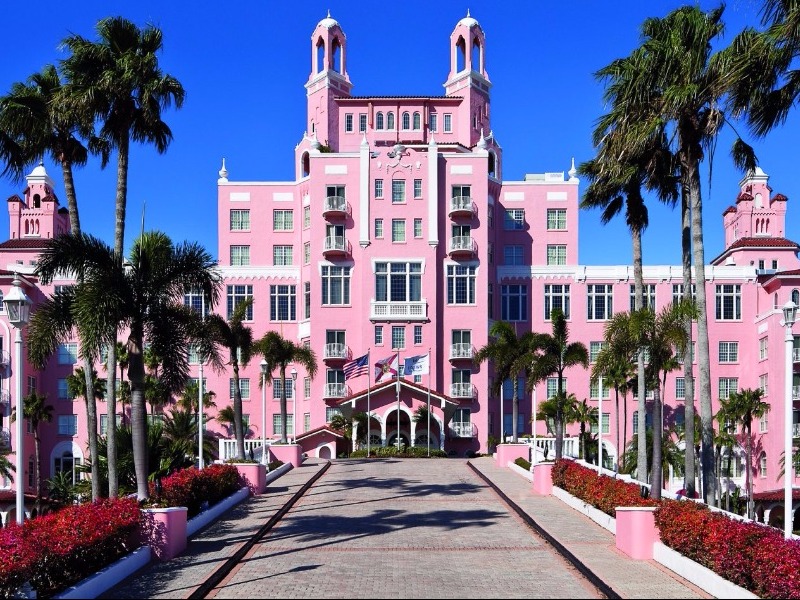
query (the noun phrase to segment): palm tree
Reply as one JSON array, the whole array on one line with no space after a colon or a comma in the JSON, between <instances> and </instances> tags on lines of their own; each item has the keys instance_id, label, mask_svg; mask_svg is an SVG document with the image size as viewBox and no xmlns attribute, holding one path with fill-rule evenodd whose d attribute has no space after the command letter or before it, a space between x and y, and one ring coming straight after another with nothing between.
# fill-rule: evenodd
<instances>
[{"instance_id":1,"label":"palm tree","mask_svg":"<svg viewBox=\"0 0 800 600\"><path fill-rule=\"evenodd\" d=\"M51 405L46 404L47 400L46 395L37 394L35 391L23 397L23 418L27 420L33 432L35 453L34 458L36 466L36 486L37 494L36 501L38 506L42 498L43 492L41 462L41 437L39 428L40 424L52 422L53 417L52 413L54 409ZM17 419L16 408L12 411L11 421L13 422ZM4 472L3 476L8 476Z\"/></svg>"},{"instance_id":2,"label":"palm tree","mask_svg":"<svg viewBox=\"0 0 800 600\"><path fill-rule=\"evenodd\" d=\"M588 437L591 437L591 425L598 425L598 409L589 405L586 399L577 403L575 407L574 419L578 422L580 427L579 440L579 458L583 459L587 456ZM587 436L587 425L590 426L589 432Z\"/></svg>"},{"instance_id":3,"label":"palm tree","mask_svg":"<svg viewBox=\"0 0 800 600\"><path fill-rule=\"evenodd\" d=\"M740 428L746 441L745 446L746 460L746 483L748 498L748 517L753 518L754 511L752 471L752 419L761 419L770 409L770 405L763 401L763 391L759 389L746 389L739 392L732 392L727 399L720 399L721 408L719 418L720 422L729 421L733 423L735 428Z\"/></svg>"},{"instance_id":4,"label":"palm tree","mask_svg":"<svg viewBox=\"0 0 800 600\"><path fill-rule=\"evenodd\" d=\"M348 456L352 445L354 424L357 424L357 430L356 443L362 442L366 442L367 414L362 411L353 411L350 420L338 413L333 416L330 422L330 428L340 432L348 442L347 452Z\"/></svg>"},{"instance_id":5,"label":"palm tree","mask_svg":"<svg viewBox=\"0 0 800 600\"><path fill-rule=\"evenodd\" d=\"M240 460L245 460L244 439L245 435L242 414L242 402L239 372L240 366L246 367L254 352L252 329L243 323L252 307L253 299L248 297L237 305L227 321L217 314L209 314L206 319L206 325L218 344L227 350L229 354L229 360L233 373L233 386L234 432L237 444L237 453Z\"/></svg>"},{"instance_id":6,"label":"palm tree","mask_svg":"<svg viewBox=\"0 0 800 600\"><path fill-rule=\"evenodd\" d=\"M495 378L491 392L497 396L505 380L510 379L512 386L512 443L518 443L518 429L519 399L518 381L520 374L524 373L530 365L537 342L539 336L528 331L518 337L514 326L504 321L496 321L492 326L489 333L492 339L484 346L477 351L473 359L476 365L486 361L491 361L494 367ZM501 407L499 418L503 418L503 407Z\"/></svg>"},{"instance_id":7,"label":"palm tree","mask_svg":"<svg viewBox=\"0 0 800 600\"><path fill-rule=\"evenodd\" d=\"M537 339L537 346L529 370L529 380L528 385L532 386L534 382L542 381L551 375L557 375L557 397L562 397L566 394L563 388L564 372L569 368L580 365L587 369L589 362L588 351L582 342L569 342L569 332L565 314L559 309L555 309L551 312L552 326L552 334L541 334ZM556 461L562 457L563 438L565 425L563 412L559 403L554 417L555 431L555 445Z\"/></svg>"},{"instance_id":8,"label":"palm tree","mask_svg":"<svg viewBox=\"0 0 800 600\"><path fill-rule=\"evenodd\" d=\"M187 464L193 464L198 454L198 425L195 414L190 410L172 409L169 414L165 416L162 427L164 438L169 444L171 455L184 455ZM214 440L208 436L203 437L203 456L207 465L214 459Z\"/></svg>"},{"instance_id":9,"label":"palm tree","mask_svg":"<svg viewBox=\"0 0 800 600\"><path fill-rule=\"evenodd\" d=\"M555 422L556 416L560 414L565 427L578 421L578 401L576 396L570 393L562 392L551 397L540 403L537 412L536 418L545 422L548 430L555 432Z\"/></svg>"},{"instance_id":10,"label":"palm tree","mask_svg":"<svg viewBox=\"0 0 800 600\"><path fill-rule=\"evenodd\" d=\"M184 389L178 399L177 404L181 410L194 412L196 419L199 415L199 383L195 380L189 380L185 385ZM203 398L203 409L216 407L214 400L217 394L213 391L204 389Z\"/></svg>"},{"instance_id":11,"label":"palm tree","mask_svg":"<svg viewBox=\"0 0 800 600\"><path fill-rule=\"evenodd\" d=\"M105 381L98 378L95 370L91 369L89 378L87 377L83 367L78 367L74 373L67 376L66 380L68 396L72 398L83 397L87 411L87 426L91 460L91 485L93 501L101 495L100 476L100 465L97 447L97 426L96 407L96 401L104 399L105 389ZM92 381L93 394L87 394L87 380Z\"/></svg>"},{"instance_id":12,"label":"palm tree","mask_svg":"<svg viewBox=\"0 0 800 600\"><path fill-rule=\"evenodd\" d=\"M601 350L597 357L591 372L591 380L596 381L602 377L604 382L615 390L616 440L616 445L620 462L624 457L622 450L627 443L627 417L628 413L627 396L632 386L632 378L636 376L636 371L632 363L632 357L635 352L635 348L619 348L610 344L606 338L606 344ZM620 393L623 397L623 409L620 413ZM623 435L620 441L620 432L621 428ZM621 463L617 468L622 468Z\"/></svg>"},{"instance_id":13,"label":"palm tree","mask_svg":"<svg viewBox=\"0 0 800 600\"><path fill-rule=\"evenodd\" d=\"M151 421L155 421L156 409L162 410L165 405L170 401L170 394L159 378L158 371L161 360L149 346L144 349L144 363L146 371L145 380L145 400L150 405L151 411Z\"/></svg>"},{"instance_id":14,"label":"palm tree","mask_svg":"<svg viewBox=\"0 0 800 600\"><path fill-rule=\"evenodd\" d=\"M659 468L660 473L668 472L670 465L676 473L681 473L684 463L683 452L674 440L672 432L667 432L667 435L662 436L660 452L661 458ZM638 465L638 443L633 439L625 450L625 469L620 472L628 474L634 474L639 472ZM647 428L645 434L647 453L647 465L653 465L653 448L654 429ZM661 486L655 484L656 478L654 474L651 479L651 493Z\"/></svg>"},{"instance_id":15,"label":"palm tree","mask_svg":"<svg viewBox=\"0 0 800 600\"><path fill-rule=\"evenodd\" d=\"M234 429L235 423L235 419L233 407L229 405L219 410L215 418L216 420L228 430L228 436Z\"/></svg>"},{"instance_id":16,"label":"palm tree","mask_svg":"<svg viewBox=\"0 0 800 600\"><path fill-rule=\"evenodd\" d=\"M146 447L145 373L143 357L145 341L162 360L160 379L169 393L180 391L188 376L188 358L184 349L191 343L202 345L214 365L220 361L210 339L205 338L200 316L183 306L182 299L187 286L203 289L214 305L218 297L220 277L213 258L200 246L194 243L173 244L169 237L160 232L147 232L134 242L129 265L123 268L109 245L91 236L60 236L51 240L40 256L36 272L43 283L50 283L57 273L71 272L76 274L78 284L42 303L31 319L28 338L28 355L32 364L41 368L60 342L76 328L83 348L91 355L97 355L108 338L108 331L128 331L127 346L130 361L128 375L131 386L131 421L138 497L143 500L149 497L147 483L148 469Z\"/></svg>"},{"instance_id":17,"label":"palm tree","mask_svg":"<svg viewBox=\"0 0 800 600\"><path fill-rule=\"evenodd\" d=\"M269 331L253 345L255 353L262 355L267 364L266 373L272 373L275 369L279 369L281 386L280 408L281 412L281 443L285 444L287 440L286 368L291 363L296 363L305 368L308 376L312 378L316 375L317 369L316 355L312 349L285 339L277 332ZM295 433L297 424L293 424ZM271 378L267 378L268 383Z\"/></svg>"},{"instance_id":18,"label":"palm tree","mask_svg":"<svg viewBox=\"0 0 800 600\"><path fill-rule=\"evenodd\" d=\"M722 104L732 84L730 54L722 50L712 55L712 48L723 29L722 7L705 13L697 6L686 6L675 10L663 18L648 18L642 25L642 44L629 57L616 61L604 69L605 76L615 77L617 73L628 72L606 95L617 109L629 112L627 118L633 125L625 134L625 142L621 145L635 154L648 145L653 135L668 126L674 129L674 153L678 166L681 192L691 215L691 241L697 288L697 317L698 383L702 424L702 461L705 500L713 505L717 484L713 468L713 414L712 410L702 214L702 201L699 166L707 149L712 149L721 128L728 122ZM737 138L732 153L735 165L746 170L755 169L755 158L752 148Z\"/></svg>"}]
</instances>

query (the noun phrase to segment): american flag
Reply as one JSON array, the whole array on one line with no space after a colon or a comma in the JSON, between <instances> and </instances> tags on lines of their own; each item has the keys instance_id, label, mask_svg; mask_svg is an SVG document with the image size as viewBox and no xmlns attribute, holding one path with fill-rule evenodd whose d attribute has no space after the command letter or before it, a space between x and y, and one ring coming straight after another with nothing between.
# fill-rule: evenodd
<instances>
[{"instance_id":1,"label":"american flag","mask_svg":"<svg viewBox=\"0 0 800 600\"><path fill-rule=\"evenodd\" d=\"M368 374L368 354L364 355L344 364L343 369L345 380Z\"/></svg>"}]
</instances>

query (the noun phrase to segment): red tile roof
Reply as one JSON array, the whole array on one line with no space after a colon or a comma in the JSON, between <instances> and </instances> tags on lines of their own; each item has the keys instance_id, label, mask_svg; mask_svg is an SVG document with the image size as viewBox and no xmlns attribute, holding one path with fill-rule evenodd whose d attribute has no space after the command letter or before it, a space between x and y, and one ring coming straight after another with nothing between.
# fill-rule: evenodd
<instances>
[{"instance_id":1,"label":"red tile roof","mask_svg":"<svg viewBox=\"0 0 800 600\"><path fill-rule=\"evenodd\" d=\"M786 201L789 199L784 194L778 193L779 194L775 194L772 198L773 201Z\"/></svg>"},{"instance_id":2,"label":"red tile roof","mask_svg":"<svg viewBox=\"0 0 800 600\"><path fill-rule=\"evenodd\" d=\"M756 501L783 501L784 497L784 489L772 490L764 492L754 493L752 498ZM792 488L792 494L793 500L800 500L800 489L796 488Z\"/></svg>"},{"instance_id":3,"label":"red tile roof","mask_svg":"<svg viewBox=\"0 0 800 600\"><path fill-rule=\"evenodd\" d=\"M727 250L731 250L741 248L775 248L779 247L794 248L798 248L798 244L785 238L769 237L745 237L734 242Z\"/></svg>"},{"instance_id":4,"label":"red tile roof","mask_svg":"<svg viewBox=\"0 0 800 600\"><path fill-rule=\"evenodd\" d=\"M337 96L336 100L353 100L357 101L372 100L394 100L398 99L409 100L463 100L463 96L438 96L416 95L379 95L377 96Z\"/></svg>"},{"instance_id":5,"label":"red tile roof","mask_svg":"<svg viewBox=\"0 0 800 600\"><path fill-rule=\"evenodd\" d=\"M737 197L736 201L737 203L741 201L751 201L753 200L753 196L746 192L741 192Z\"/></svg>"},{"instance_id":6,"label":"red tile roof","mask_svg":"<svg viewBox=\"0 0 800 600\"><path fill-rule=\"evenodd\" d=\"M737 212L737 210L734 206L730 206L724 210L722 214L724 215L729 213L730 212Z\"/></svg>"},{"instance_id":7,"label":"red tile roof","mask_svg":"<svg viewBox=\"0 0 800 600\"><path fill-rule=\"evenodd\" d=\"M44 249L48 240L47 238L17 238L8 240L0 244L0 249Z\"/></svg>"},{"instance_id":8,"label":"red tile roof","mask_svg":"<svg viewBox=\"0 0 800 600\"><path fill-rule=\"evenodd\" d=\"M331 428L327 425L322 426L297 435L297 440L301 440L310 437L324 433L329 433L337 437L342 438L344 437L341 432L339 432Z\"/></svg>"}]
</instances>

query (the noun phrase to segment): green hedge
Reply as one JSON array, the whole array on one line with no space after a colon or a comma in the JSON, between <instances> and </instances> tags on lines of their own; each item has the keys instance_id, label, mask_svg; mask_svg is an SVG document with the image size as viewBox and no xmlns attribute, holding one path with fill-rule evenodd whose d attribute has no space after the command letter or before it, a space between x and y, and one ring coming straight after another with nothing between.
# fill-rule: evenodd
<instances>
[{"instance_id":1,"label":"green hedge","mask_svg":"<svg viewBox=\"0 0 800 600\"><path fill-rule=\"evenodd\" d=\"M385 447L379 446L370 449L370 457L424 458L427 458L428 451L426 447L401 447L399 453L396 446L389 446ZM430 458L447 458L446 452L436 449L431 449L430 454ZM350 453L350 458L367 458L367 450L357 450Z\"/></svg>"},{"instance_id":2,"label":"green hedge","mask_svg":"<svg viewBox=\"0 0 800 600\"><path fill-rule=\"evenodd\" d=\"M517 465L526 470L526 471L530 471L531 463L523 458L519 457L514 461L516 465Z\"/></svg>"}]
</instances>

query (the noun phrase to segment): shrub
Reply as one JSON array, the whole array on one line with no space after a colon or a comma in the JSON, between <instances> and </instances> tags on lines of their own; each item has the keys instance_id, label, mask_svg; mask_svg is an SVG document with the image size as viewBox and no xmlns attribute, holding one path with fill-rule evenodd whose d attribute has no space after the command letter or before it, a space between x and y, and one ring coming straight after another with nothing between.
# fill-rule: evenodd
<instances>
[{"instance_id":1,"label":"shrub","mask_svg":"<svg viewBox=\"0 0 800 600\"><path fill-rule=\"evenodd\" d=\"M49 515L26 521L21 528L14 524L0 531L0 596L9 597L26 581L30 581L40 597L48 597L92 574L134 549L132 533L138 528L141 513L136 500L125 498L67 507Z\"/></svg>"},{"instance_id":2,"label":"shrub","mask_svg":"<svg viewBox=\"0 0 800 600\"><path fill-rule=\"evenodd\" d=\"M515 464L528 471L530 470L531 464L530 462L521 457L517 457L519 458L515 459Z\"/></svg>"},{"instance_id":3,"label":"shrub","mask_svg":"<svg viewBox=\"0 0 800 600\"><path fill-rule=\"evenodd\" d=\"M284 464L284 462L280 460L275 460L268 463L268 471L272 471L278 468Z\"/></svg>"},{"instance_id":4,"label":"shrub","mask_svg":"<svg viewBox=\"0 0 800 600\"><path fill-rule=\"evenodd\" d=\"M215 504L238 490L241 486L238 471L235 466L228 464L213 464L201 471L193 467L175 472L162 480L160 493L156 493L156 488L154 484L150 483L150 491L154 502L167 507L184 506L188 509L187 518L200 514L203 503L207 501L209 505Z\"/></svg>"},{"instance_id":5,"label":"shrub","mask_svg":"<svg viewBox=\"0 0 800 600\"><path fill-rule=\"evenodd\" d=\"M379 446L370 448L370 457L423 458L427 458L427 447L401 447L399 453L396 446ZM436 449L431 449L430 454L431 458L446 458L447 454L443 451ZM365 449L353 451L350 455L351 458L367 458L367 453Z\"/></svg>"}]
</instances>

